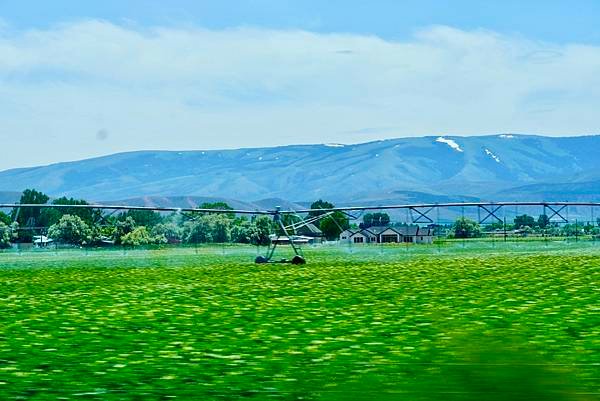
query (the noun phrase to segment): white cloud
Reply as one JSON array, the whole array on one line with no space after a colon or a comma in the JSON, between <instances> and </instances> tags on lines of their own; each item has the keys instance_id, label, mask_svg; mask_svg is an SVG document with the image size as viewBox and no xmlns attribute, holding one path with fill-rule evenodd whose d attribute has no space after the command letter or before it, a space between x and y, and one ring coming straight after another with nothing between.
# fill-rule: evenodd
<instances>
[{"instance_id":1,"label":"white cloud","mask_svg":"<svg viewBox=\"0 0 600 401\"><path fill-rule=\"evenodd\" d=\"M432 27L418 32L411 40L396 43L375 37L345 34L318 34L301 31L279 31L243 28L220 31L162 28L142 30L96 21L83 21L50 29L22 32L0 31L0 139L5 149L28 147L28 160L17 154L2 154L0 169L137 149L189 149L273 145L297 143L351 142L401 136L424 135L441 132L463 135L497 132L527 132L545 134L569 134L597 132L600 122L597 110L600 105L600 47L541 43L486 31L467 32L447 27ZM97 140L99 131L111 133L103 141ZM396 127L392 130L378 131L370 127Z\"/></svg>"}]
</instances>

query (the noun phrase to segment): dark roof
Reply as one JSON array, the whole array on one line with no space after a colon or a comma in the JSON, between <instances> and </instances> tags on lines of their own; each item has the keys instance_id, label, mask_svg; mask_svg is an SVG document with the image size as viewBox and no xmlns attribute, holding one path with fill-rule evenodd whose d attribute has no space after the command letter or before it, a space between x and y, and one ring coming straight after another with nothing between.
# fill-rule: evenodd
<instances>
[{"instance_id":1,"label":"dark roof","mask_svg":"<svg viewBox=\"0 0 600 401\"><path fill-rule=\"evenodd\" d=\"M434 229L430 227L419 227L417 236L418 235L421 236L433 236L434 234Z\"/></svg>"},{"instance_id":2,"label":"dark roof","mask_svg":"<svg viewBox=\"0 0 600 401\"><path fill-rule=\"evenodd\" d=\"M378 235L382 233L382 232L393 227L388 226L373 226L366 229L364 229L376 235Z\"/></svg>"},{"instance_id":3,"label":"dark roof","mask_svg":"<svg viewBox=\"0 0 600 401\"><path fill-rule=\"evenodd\" d=\"M296 228L296 233L301 235L316 236L322 236L323 234L321 230L315 225L313 223L309 223L297 229Z\"/></svg>"},{"instance_id":4,"label":"dark roof","mask_svg":"<svg viewBox=\"0 0 600 401\"><path fill-rule=\"evenodd\" d=\"M394 227L394 230L400 234L404 236L416 236L419 228L418 226L403 226L399 227Z\"/></svg>"}]
</instances>

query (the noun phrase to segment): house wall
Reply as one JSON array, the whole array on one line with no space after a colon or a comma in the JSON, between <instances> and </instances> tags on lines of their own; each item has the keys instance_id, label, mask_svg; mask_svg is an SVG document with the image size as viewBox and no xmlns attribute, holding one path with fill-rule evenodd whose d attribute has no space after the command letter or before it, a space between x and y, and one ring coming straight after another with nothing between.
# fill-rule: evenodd
<instances>
[{"instance_id":1,"label":"house wall","mask_svg":"<svg viewBox=\"0 0 600 401\"><path fill-rule=\"evenodd\" d=\"M354 233L350 231L346 230L345 229L340 235L339 239L340 243L349 243L351 242L351 238L350 238Z\"/></svg>"},{"instance_id":2,"label":"house wall","mask_svg":"<svg viewBox=\"0 0 600 401\"><path fill-rule=\"evenodd\" d=\"M382 231L379 235L379 242L384 243L397 243L401 241L401 237L396 231L391 229L386 229L388 230Z\"/></svg>"},{"instance_id":3,"label":"house wall","mask_svg":"<svg viewBox=\"0 0 600 401\"><path fill-rule=\"evenodd\" d=\"M339 239L340 243L351 244L355 244L354 238L359 237L363 238L362 242L357 243L383 243L383 235L394 235L396 238L396 243L418 243L429 244L433 243L433 236L429 235L413 235L405 236L398 233L395 230L389 229L375 235L367 230L355 233L347 230L341 233Z\"/></svg>"},{"instance_id":4,"label":"house wall","mask_svg":"<svg viewBox=\"0 0 600 401\"><path fill-rule=\"evenodd\" d=\"M350 242L352 243L369 243L370 241L370 236L364 235L361 233L357 233L350 237ZM357 242L356 238L362 238L362 242L359 239L358 242Z\"/></svg>"},{"instance_id":5,"label":"house wall","mask_svg":"<svg viewBox=\"0 0 600 401\"><path fill-rule=\"evenodd\" d=\"M433 241L433 237L429 235L418 235L416 236L415 237L415 241L416 243L420 243L431 244Z\"/></svg>"}]
</instances>

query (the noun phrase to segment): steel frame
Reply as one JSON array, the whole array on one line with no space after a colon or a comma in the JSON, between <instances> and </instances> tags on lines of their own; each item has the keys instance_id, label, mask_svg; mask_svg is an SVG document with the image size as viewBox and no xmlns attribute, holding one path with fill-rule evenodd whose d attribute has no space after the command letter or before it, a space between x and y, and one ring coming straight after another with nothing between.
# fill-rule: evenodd
<instances>
[{"instance_id":1,"label":"steel frame","mask_svg":"<svg viewBox=\"0 0 600 401\"><path fill-rule=\"evenodd\" d=\"M92 205L63 205L41 204L0 204L0 209L16 209L15 218L23 208L57 208L111 210L109 215L99 217L105 222L107 217L119 211L134 210L143 210L161 212L174 212L182 214L185 218L192 219L195 213L227 213L251 215L270 215L289 241L294 253L294 258L290 261L283 259L276 262L303 264L305 261L300 248L288 231L290 229L296 229L311 222L315 222L322 219L331 218L334 212L340 212L351 218L359 217L367 211L384 210L406 210L413 224L434 224L433 220L428 214L435 210L438 214L438 224L439 222L439 209L446 209L462 208L463 216L465 208L477 208L479 224L483 224L491 218L500 223L506 222L498 216L498 212L510 206L514 206L516 211L520 206L537 207L542 207L544 213L549 219L563 223L569 223L568 211L570 207L590 207L592 216L596 207L600 208L600 202L550 202L540 201L528 202L511 201L507 202L468 202L425 204L407 204L368 206L356 206L295 210L282 210L278 207L273 210L230 210L195 208L156 207L96 204ZM320 212L321 215L285 227L281 220L281 215L304 215L313 212ZM278 243L269 246L266 257L257 257L256 263L274 263L272 259ZM485 213L482 219L481 214L482 209ZM566 217L562 212L566 210ZM351 213L358 212L357 216ZM552 214L547 214L548 209ZM338 225L337 220L332 220Z\"/></svg>"}]
</instances>

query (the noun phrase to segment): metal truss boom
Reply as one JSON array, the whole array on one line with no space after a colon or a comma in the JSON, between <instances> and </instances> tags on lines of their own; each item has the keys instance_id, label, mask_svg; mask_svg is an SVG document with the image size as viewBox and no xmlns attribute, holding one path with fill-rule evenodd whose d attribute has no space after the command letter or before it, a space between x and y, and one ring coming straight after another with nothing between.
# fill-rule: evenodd
<instances>
[{"instance_id":1,"label":"metal truss boom","mask_svg":"<svg viewBox=\"0 0 600 401\"><path fill-rule=\"evenodd\" d=\"M490 218L502 221L496 214L501 208L510 206L521 207L519 206L543 207L544 211L548 208L552 213L549 218L557 217L566 223L567 219L560 212L571 207L600 207L600 202L549 202L539 201L527 202L511 201L509 202L466 202L426 204L404 204L369 206L351 206L328 208L293 210L282 210L278 208L274 210L232 210L197 208L158 207L144 206L109 205L98 204L88 205L65 205L43 204L0 204L0 209L46 208L65 209L93 209L119 211L136 210L183 213L214 213L218 214L227 213L253 215L273 215L304 214L315 212L325 214L339 211L350 217L354 217L350 212L361 212L377 210L400 210L405 209L418 215L412 222L419 223L434 223L428 215L433 210L444 208L467 208L471 207L483 210L488 214L480 220L481 224Z\"/></svg>"}]
</instances>

